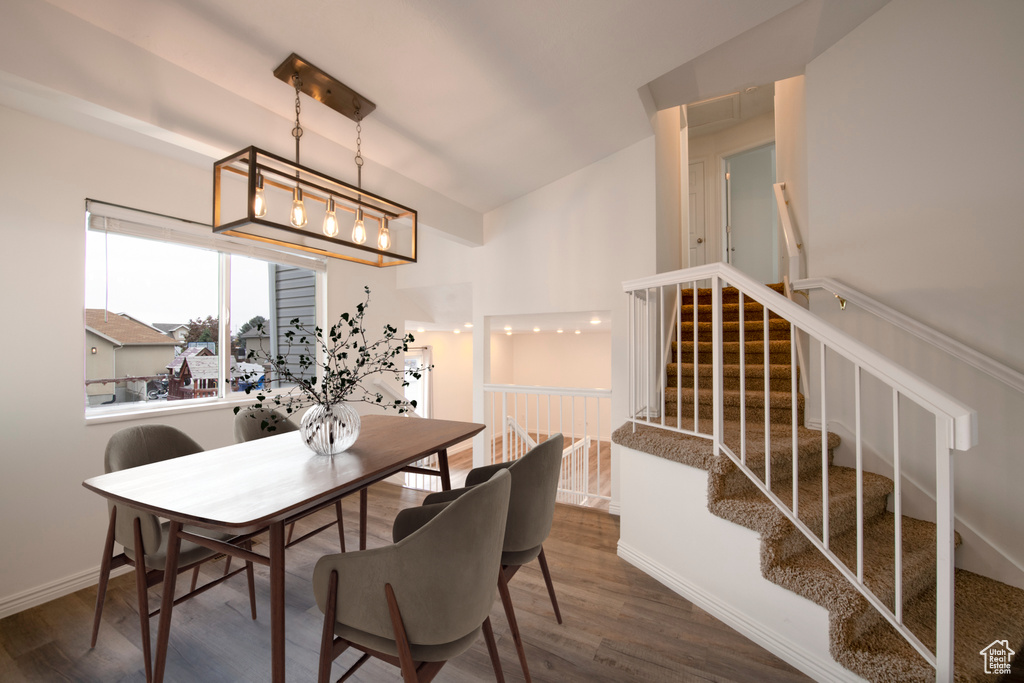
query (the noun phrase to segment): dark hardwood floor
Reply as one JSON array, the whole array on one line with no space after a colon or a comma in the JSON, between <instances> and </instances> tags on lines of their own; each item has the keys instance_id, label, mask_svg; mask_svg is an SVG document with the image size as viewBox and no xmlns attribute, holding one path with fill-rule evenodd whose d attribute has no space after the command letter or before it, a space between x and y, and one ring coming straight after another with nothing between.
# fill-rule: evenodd
<instances>
[{"instance_id":1,"label":"dark hardwood floor","mask_svg":"<svg viewBox=\"0 0 1024 683\"><path fill-rule=\"evenodd\" d=\"M618 519L601 511L558 505L551 535L545 547L565 623L556 624L537 563L524 567L509 584L534 681L541 683L620 681L807 681L805 676L616 556ZM86 589L0 621L0 681L95 681L103 683L144 680L133 577L127 574L111 581L97 648L88 648L96 588ZM184 683L269 681L270 654L268 573L265 568L256 567L259 620L251 621L243 575L175 608L166 680ZM287 592L287 668L289 681L315 681L322 616L315 604L308 580L319 556L337 551L337 537L330 530L288 551ZM390 543L390 524L399 509L418 504L424 493L380 483L370 490L369 548ZM447 665L436 680L440 682L471 682L494 680L483 639ZM491 614L506 680L524 680L499 600ZM398 670L371 659L351 681L400 681ZM357 496L344 500L347 545L357 547ZM333 678L337 679L356 656L346 652L335 663ZM299 524L311 527L320 520L315 516ZM216 561L208 571L222 570L222 561Z\"/></svg>"}]
</instances>

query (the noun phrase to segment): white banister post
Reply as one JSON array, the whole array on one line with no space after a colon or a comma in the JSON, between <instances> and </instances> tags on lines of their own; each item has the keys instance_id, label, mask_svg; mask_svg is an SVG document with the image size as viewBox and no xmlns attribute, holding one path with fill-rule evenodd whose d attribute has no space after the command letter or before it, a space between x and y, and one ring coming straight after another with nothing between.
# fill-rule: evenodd
<instances>
[{"instance_id":1,"label":"white banister post","mask_svg":"<svg viewBox=\"0 0 1024 683\"><path fill-rule=\"evenodd\" d=\"M952 455L950 439L952 427L950 418L937 416L935 421L937 534L936 613L936 680L943 683L953 681L954 649L954 593L955 589L954 544L954 485L952 473Z\"/></svg>"},{"instance_id":2,"label":"white banister post","mask_svg":"<svg viewBox=\"0 0 1024 683\"><path fill-rule=\"evenodd\" d=\"M723 393L724 380L723 369L723 318L722 303L723 299L722 280L720 276L714 275L711 280L712 290L712 322L713 388L713 433L714 453L716 457L720 456L723 437L724 402ZM695 306L696 304L696 283L695 285ZM694 370L695 376L697 371L695 366ZM741 348L740 353L745 352Z\"/></svg>"}]
</instances>

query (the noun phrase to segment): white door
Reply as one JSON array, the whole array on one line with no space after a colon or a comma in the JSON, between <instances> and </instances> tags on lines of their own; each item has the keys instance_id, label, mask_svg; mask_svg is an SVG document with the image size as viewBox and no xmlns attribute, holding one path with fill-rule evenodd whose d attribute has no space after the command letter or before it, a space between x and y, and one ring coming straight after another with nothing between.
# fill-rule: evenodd
<instances>
[{"instance_id":1,"label":"white door","mask_svg":"<svg viewBox=\"0 0 1024 683\"><path fill-rule=\"evenodd\" d=\"M740 270L763 283L778 282L778 241L773 186L775 179L774 143L725 157L725 260Z\"/></svg>"},{"instance_id":2,"label":"white door","mask_svg":"<svg viewBox=\"0 0 1024 683\"><path fill-rule=\"evenodd\" d=\"M691 267L706 264L706 224L704 182L704 163L700 161L689 164L689 180L688 184L689 200L688 234L689 244L689 257L688 266Z\"/></svg>"}]
</instances>

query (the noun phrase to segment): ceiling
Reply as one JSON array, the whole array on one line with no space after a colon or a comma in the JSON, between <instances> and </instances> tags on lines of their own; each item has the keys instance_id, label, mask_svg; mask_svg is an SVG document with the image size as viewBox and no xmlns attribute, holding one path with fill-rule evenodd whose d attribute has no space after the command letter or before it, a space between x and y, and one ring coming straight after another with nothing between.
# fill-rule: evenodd
<instances>
[{"instance_id":1,"label":"ceiling","mask_svg":"<svg viewBox=\"0 0 1024 683\"><path fill-rule=\"evenodd\" d=\"M50 4L169 63L280 116L280 151L287 152L294 104L291 90L271 73L293 51L375 102L378 108L364 123L362 136L367 178L372 180L373 164L380 164L475 211L483 213L652 135L638 88L799 4L801 0L475 0L292 0L288 2L261 0L49 0ZM307 99L303 109L303 127L348 149L354 147L354 123ZM190 126L200 138L211 123L164 119L162 125L187 135ZM168 99L189 95L175 92L171 82L156 82L142 87ZM45 0L17 0L38 5Z\"/></svg>"}]
</instances>

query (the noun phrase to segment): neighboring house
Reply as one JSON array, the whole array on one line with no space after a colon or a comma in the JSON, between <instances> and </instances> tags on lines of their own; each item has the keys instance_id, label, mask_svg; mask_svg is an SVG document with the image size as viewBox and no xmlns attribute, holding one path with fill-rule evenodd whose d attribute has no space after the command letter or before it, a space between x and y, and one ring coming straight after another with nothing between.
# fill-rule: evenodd
<instances>
[{"instance_id":1,"label":"neighboring house","mask_svg":"<svg viewBox=\"0 0 1024 683\"><path fill-rule=\"evenodd\" d=\"M182 323L154 323L153 326L176 341L180 345L184 345L185 336L189 325Z\"/></svg>"},{"instance_id":2,"label":"neighboring house","mask_svg":"<svg viewBox=\"0 0 1024 683\"><path fill-rule=\"evenodd\" d=\"M239 358L244 358L247 353L251 350L270 352L270 323L268 321L262 330L252 328L238 336L239 346L237 353Z\"/></svg>"},{"instance_id":3,"label":"neighboring house","mask_svg":"<svg viewBox=\"0 0 1024 683\"><path fill-rule=\"evenodd\" d=\"M91 403L102 403L117 395L117 401L138 400L144 394L147 382L166 373L167 362L174 357L175 342L157 330L127 315L117 314L101 309L85 309L86 347L85 379L92 382L86 385L86 391ZM107 382L95 382L95 380L110 380ZM123 378L135 378L126 382Z\"/></svg>"}]
</instances>

